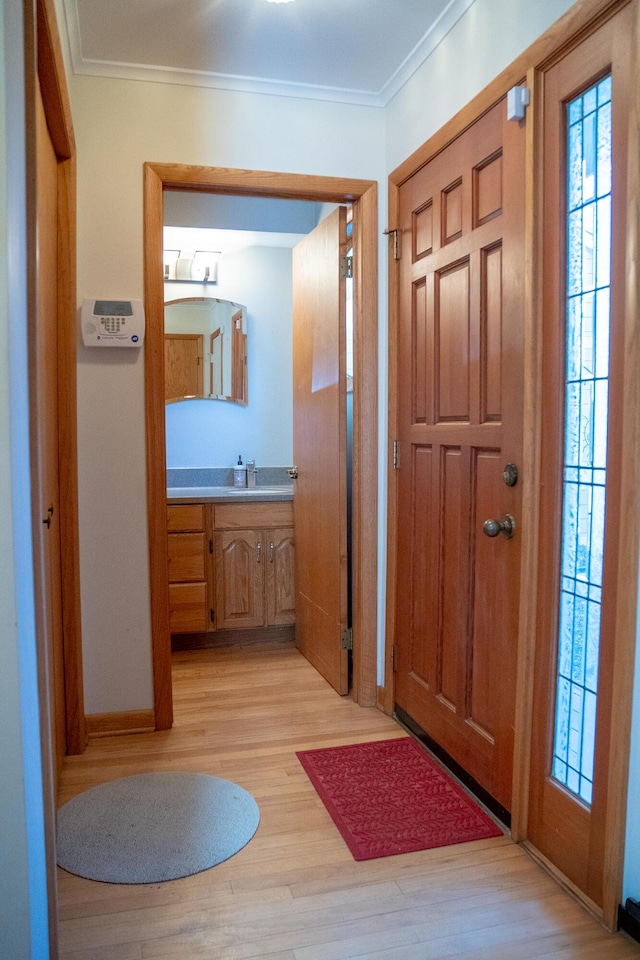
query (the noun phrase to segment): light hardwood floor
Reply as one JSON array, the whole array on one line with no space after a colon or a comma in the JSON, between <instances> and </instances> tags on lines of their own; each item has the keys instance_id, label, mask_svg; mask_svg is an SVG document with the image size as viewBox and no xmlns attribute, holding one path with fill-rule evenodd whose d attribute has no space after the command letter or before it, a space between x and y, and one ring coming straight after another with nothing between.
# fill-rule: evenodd
<instances>
[{"instance_id":1,"label":"light hardwood floor","mask_svg":"<svg viewBox=\"0 0 640 960\"><path fill-rule=\"evenodd\" d=\"M61 960L219 960L342 960L347 957L374 960L627 960L640 957L640 946L620 934L611 936L506 837L359 863L354 861L297 760L295 750L400 736L405 732L376 709L364 709L337 695L288 642L271 642L173 654L175 724L171 731L93 740L84 755L66 758L61 775L60 803L95 784L131 774L157 770L199 771L230 779L254 794L261 811L260 828L246 848L226 863L184 880L145 886L109 885L81 879L59 870Z\"/></svg>"}]
</instances>

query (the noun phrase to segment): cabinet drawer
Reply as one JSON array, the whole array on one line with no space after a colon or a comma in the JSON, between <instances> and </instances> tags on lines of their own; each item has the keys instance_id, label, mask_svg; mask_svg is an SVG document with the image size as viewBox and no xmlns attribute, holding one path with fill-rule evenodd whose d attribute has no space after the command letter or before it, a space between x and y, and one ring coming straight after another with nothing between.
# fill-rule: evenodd
<instances>
[{"instance_id":1,"label":"cabinet drawer","mask_svg":"<svg viewBox=\"0 0 640 960\"><path fill-rule=\"evenodd\" d=\"M206 583L195 583L191 584L170 584L169 589L170 623L171 633L203 632L207 631L209 626L209 613L207 601L207 588Z\"/></svg>"},{"instance_id":2,"label":"cabinet drawer","mask_svg":"<svg viewBox=\"0 0 640 960\"><path fill-rule=\"evenodd\" d=\"M205 565L205 533L171 533L168 538L169 568L169 583L188 581L201 581L206 580Z\"/></svg>"},{"instance_id":3,"label":"cabinet drawer","mask_svg":"<svg viewBox=\"0 0 640 960\"><path fill-rule=\"evenodd\" d=\"M273 501L260 503L226 504L214 505L214 528L221 530L291 526L293 523L293 501Z\"/></svg>"},{"instance_id":4,"label":"cabinet drawer","mask_svg":"<svg viewBox=\"0 0 640 960\"><path fill-rule=\"evenodd\" d=\"M167 506L167 528L169 532L180 531L202 531L205 529L204 518L204 504L197 503L193 504L176 504Z\"/></svg>"}]
</instances>

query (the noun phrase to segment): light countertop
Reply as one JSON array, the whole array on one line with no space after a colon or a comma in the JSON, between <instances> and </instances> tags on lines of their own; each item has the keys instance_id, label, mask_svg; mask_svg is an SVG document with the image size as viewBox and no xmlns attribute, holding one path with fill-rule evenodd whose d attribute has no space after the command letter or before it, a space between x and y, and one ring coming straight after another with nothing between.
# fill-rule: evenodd
<instances>
[{"instance_id":1,"label":"light countertop","mask_svg":"<svg viewBox=\"0 0 640 960\"><path fill-rule=\"evenodd\" d=\"M263 501L291 501L293 497L293 487L289 485L273 485L275 486L241 487L237 488L225 486L181 487L167 487L167 501L173 503L214 502L225 503Z\"/></svg>"}]
</instances>

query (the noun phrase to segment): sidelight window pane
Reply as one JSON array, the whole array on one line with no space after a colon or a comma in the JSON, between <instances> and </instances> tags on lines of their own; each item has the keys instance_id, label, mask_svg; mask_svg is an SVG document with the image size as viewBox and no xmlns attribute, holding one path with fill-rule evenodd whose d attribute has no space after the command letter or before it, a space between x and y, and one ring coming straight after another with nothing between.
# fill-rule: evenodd
<instances>
[{"instance_id":1,"label":"sidelight window pane","mask_svg":"<svg viewBox=\"0 0 640 960\"><path fill-rule=\"evenodd\" d=\"M555 731L552 776L588 804L592 802L597 704L597 691L605 522L609 355L609 295L611 252L611 77L606 77L567 106L567 235L565 415L561 577L559 619Z\"/></svg>"}]
</instances>

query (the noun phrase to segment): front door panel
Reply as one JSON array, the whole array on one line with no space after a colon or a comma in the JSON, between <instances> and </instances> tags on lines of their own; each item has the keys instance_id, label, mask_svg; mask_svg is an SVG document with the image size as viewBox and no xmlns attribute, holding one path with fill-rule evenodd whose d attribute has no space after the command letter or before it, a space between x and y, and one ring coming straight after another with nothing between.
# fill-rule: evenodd
<instances>
[{"instance_id":1,"label":"front door panel","mask_svg":"<svg viewBox=\"0 0 640 960\"><path fill-rule=\"evenodd\" d=\"M400 447L396 638L399 651L395 702L508 810L511 804L511 786L520 550L518 529L521 482L508 486L503 475L506 464L521 462L523 356L524 127L507 121L503 100L400 187L400 216L404 253L400 268L399 395L399 443ZM502 521L507 514L517 519L515 535L488 537L482 531L486 519Z\"/></svg>"}]
</instances>

